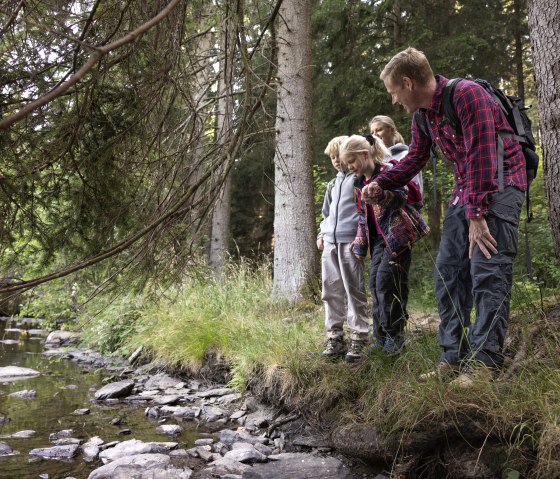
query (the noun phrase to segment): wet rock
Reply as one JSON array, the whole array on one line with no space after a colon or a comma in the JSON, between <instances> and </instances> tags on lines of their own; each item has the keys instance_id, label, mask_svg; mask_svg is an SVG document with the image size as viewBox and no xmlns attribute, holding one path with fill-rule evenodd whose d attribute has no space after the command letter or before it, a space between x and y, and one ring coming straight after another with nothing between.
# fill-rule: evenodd
<instances>
[{"instance_id":1,"label":"wet rock","mask_svg":"<svg viewBox=\"0 0 560 479\"><path fill-rule=\"evenodd\" d=\"M63 346L74 345L78 343L80 339L81 335L79 333L67 331L52 331L48 336L45 342L45 347L59 347Z\"/></svg>"},{"instance_id":2,"label":"wet rock","mask_svg":"<svg viewBox=\"0 0 560 479\"><path fill-rule=\"evenodd\" d=\"M387 450L383 442L373 427L366 425L352 424L354 425L343 426L336 429L331 436L331 443L334 449L342 454L367 460L387 460Z\"/></svg>"},{"instance_id":3,"label":"wet rock","mask_svg":"<svg viewBox=\"0 0 560 479\"><path fill-rule=\"evenodd\" d=\"M27 331L30 336L40 336L44 334L45 332L45 330L41 329L30 329Z\"/></svg>"},{"instance_id":4,"label":"wet rock","mask_svg":"<svg viewBox=\"0 0 560 479\"><path fill-rule=\"evenodd\" d=\"M105 463L116 460L123 457L141 454L157 454L167 452L177 447L178 443L174 442L145 442L134 439L122 442L118 444L114 447L103 451L99 454L99 458Z\"/></svg>"},{"instance_id":5,"label":"wet rock","mask_svg":"<svg viewBox=\"0 0 560 479\"><path fill-rule=\"evenodd\" d=\"M266 438L252 435L242 430L234 431L229 429L225 429L220 432L220 440L224 445L230 446L236 442L246 442L252 444L261 443L265 444L269 441Z\"/></svg>"},{"instance_id":6,"label":"wet rock","mask_svg":"<svg viewBox=\"0 0 560 479\"><path fill-rule=\"evenodd\" d=\"M200 415L201 409L197 407L192 407L194 408L189 407L179 406L163 406L159 411L159 416L171 416L185 418L196 418Z\"/></svg>"},{"instance_id":7,"label":"wet rock","mask_svg":"<svg viewBox=\"0 0 560 479\"><path fill-rule=\"evenodd\" d=\"M49 441L52 442L64 438L69 438L73 435L74 431L71 429L65 429L49 435Z\"/></svg>"},{"instance_id":8,"label":"wet rock","mask_svg":"<svg viewBox=\"0 0 560 479\"><path fill-rule=\"evenodd\" d=\"M85 415L89 415L90 413L90 409L84 408L82 409L77 409L74 411L73 411L72 415L82 416Z\"/></svg>"},{"instance_id":9,"label":"wet rock","mask_svg":"<svg viewBox=\"0 0 560 479\"><path fill-rule=\"evenodd\" d=\"M123 418L119 417L118 417L111 419L111 424L114 425L120 425L124 423Z\"/></svg>"},{"instance_id":10,"label":"wet rock","mask_svg":"<svg viewBox=\"0 0 560 479\"><path fill-rule=\"evenodd\" d=\"M195 446L201 446L212 445L214 442L215 441L211 438L199 438L201 439L196 439L194 443Z\"/></svg>"},{"instance_id":11,"label":"wet rock","mask_svg":"<svg viewBox=\"0 0 560 479\"><path fill-rule=\"evenodd\" d=\"M29 438L33 437L36 433L36 431L32 430L23 430L18 432L11 434L0 436L0 438L9 438L20 439Z\"/></svg>"},{"instance_id":12,"label":"wet rock","mask_svg":"<svg viewBox=\"0 0 560 479\"><path fill-rule=\"evenodd\" d=\"M232 449L225 454L223 458L230 459L243 463L267 462L267 456L257 450L253 445L241 442L237 442L232 445Z\"/></svg>"},{"instance_id":13,"label":"wet rock","mask_svg":"<svg viewBox=\"0 0 560 479\"><path fill-rule=\"evenodd\" d=\"M144 412L147 417L150 418L157 419L160 415L160 409L156 407L148 407L150 408L146 408Z\"/></svg>"},{"instance_id":14,"label":"wet rock","mask_svg":"<svg viewBox=\"0 0 560 479\"><path fill-rule=\"evenodd\" d=\"M57 446L74 445L80 445L82 442L82 440L75 438L62 438L51 442Z\"/></svg>"},{"instance_id":15,"label":"wet rock","mask_svg":"<svg viewBox=\"0 0 560 479\"><path fill-rule=\"evenodd\" d=\"M126 396L131 392L134 386L134 381L128 380L123 380L125 381L120 381L109 384L103 387L95 393L95 399L100 400L104 400L112 398L118 398Z\"/></svg>"},{"instance_id":16,"label":"wet rock","mask_svg":"<svg viewBox=\"0 0 560 479\"><path fill-rule=\"evenodd\" d=\"M243 396L239 393L232 393L234 394L229 394L221 397L216 401L219 403L225 405L230 404L241 399L242 397Z\"/></svg>"},{"instance_id":17,"label":"wet rock","mask_svg":"<svg viewBox=\"0 0 560 479\"><path fill-rule=\"evenodd\" d=\"M174 387L176 385L181 382L181 380L170 376L164 373L160 373L153 376L148 379L144 385L144 390L163 390Z\"/></svg>"},{"instance_id":18,"label":"wet rock","mask_svg":"<svg viewBox=\"0 0 560 479\"><path fill-rule=\"evenodd\" d=\"M132 432L131 430L127 428L127 429L120 430L118 433L118 435L128 435L132 434Z\"/></svg>"},{"instance_id":19,"label":"wet rock","mask_svg":"<svg viewBox=\"0 0 560 479\"><path fill-rule=\"evenodd\" d=\"M193 472L188 468L179 469L170 465L170 457L164 454L140 454L138 455L125 457L118 459L95 470L88 477L88 479L129 479L133 477L136 479L191 479Z\"/></svg>"},{"instance_id":20,"label":"wet rock","mask_svg":"<svg viewBox=\"0 0 560 479\"><path fill-rule=\"evenodd\" d=\"M40 448L32 449L29 453L29 455L36 456L49 459L69 459L75 456L79 447L76 443L73 445L56 446L48 448Z\"/></svg>"},{"instance_id":21,"label":"wet rock","mask_svg":"<svg viewBox=\"0 0 560 479\"><path fill-rule=\"evenodd\" d=\"M85 462L92 462L97 459L98 455L100 451L100 446L104 441L98 437L93 437L81 447L83 458Z\"/></svg>"},{"instance_id":22,"label":"wet rock","mask_svg":"<svg viewBox=\"0 0 560 479\"><path fill-rule=\"evenodd\" d=\"M4 442L0 442L0 457L2 457L17 454L19 454L11 448L8 444Z\"/></svg>"},{"instance_id":23,"label":"wet rock","mask_svg":"<svg viewBox=\"0 0 560 479\"><path fill-rule=\"evenodd\" d=\"M214 422L222 418L227 415L227 411L223 409L217 407L207 406L203 406L202 411L203 416L207 422Z\"/></svg>"},{"instance_id":24,"label":"wet rock","mask_svg":"<svg viewBox=\"0 0 560 479\"><path fill-rule=\"evenodd\" d=\"M350 479L351 473L340 460L332 457L319 457L308 454L294 453L285 453L270 457L275 462L263 463L256 463L250 469L246 470L242 473L242 479L282 479L286 478L295 479L307 479L311 477L315 477L323 479Z\"/></svg>"},{"instance_id":25,"label":"wet rock","mask_svg":"<svg viewBox=\"0 0 560 479\"><path fill-rule=\"evenodd\" d=\"M37 371L29 368L25 368L16 366L7 366L5 367L0 367L0 382L5 381L9 381L19 379L24 379L38 376L41 374Z\"/></svg>"},{"instance_id":26,"label":"wet rock","mask_svg":"<svg viewBox=\"0 0 560 479\"><path fill-rule=\"evenodd\" d=\"M168 435L177 435L181 433L182 432L182 428L178 425L168 425L164 424L157 427L156 430L161 433Z\"/></svg>"},{"instance_id":27,"label":"wet rock","mask_svg":"<svg viewBox=\"0 0 560 479\"><path fill-rule=\"evenodd\" d=\"M208 465L208 468L204 469L204 471L214 475L222 476L227 474L231 474L240 475L247 471L251 470L251 466L229 459L225 458L221 458L214 461ZM312 477L321 477L319 476L309 476ZM291 476L286 476L287 478Z\"/></svg>"},{"instance_id":28,"label":"wet rock","mask_svg":"<svg viewBox=\"0 0 560 479\"><path fill-rule=\"evenodd\" d=\"M170 405L175 404L179 401L180 397L179 395L165 395L163 396L155 397L154 400L154 404L163 406L164 405Z\"/></svg>"},{"instance_id":29,"label":"wet rock","mask_svg":"<svg viewBox=\"0 0 560 479\"><path fill-rule=\"evenodd\" d=\"M234 393L236 391L230 388L215 388L217 389L212 389L204 391L198 392L196 394L197 397L202 398L207 398L217 396L223 396Z\"/></svg>"},{"instance_id":30,"label":"wet rock","mask_svg":"<svg viewBox=\"0 0 560 479\"><path fill-rule=\"evenodd\" d=\"M10 345L18 344L19 342L19 341L11 339L3 339L5 340L0 340L0 342L1 344Z\"/></svg>"},{"instance_id":31,"label":"wet rock","mask_svg":"<svg viewBox=\"0 0 560 479\"><path fill-rule=\"evenodd\" d=\"M301 446L314 448L318 448L329 447L329 442L327 438L323 436L300 436L302 435L294 437L291 441L291 443L296 446Z\"/></svg>"},{"instance_id":32,"label":"wet rock","mask_svg":"<svg viewBox=\"0 0 560 479\"><path fill-rule=\"evenodd\" d=\"M37 394L35 390L24 390L16 392L15 392L8 395L10 397L20 398L25 399L31 399L36 398Z\"/></svg>"}]
</instances>

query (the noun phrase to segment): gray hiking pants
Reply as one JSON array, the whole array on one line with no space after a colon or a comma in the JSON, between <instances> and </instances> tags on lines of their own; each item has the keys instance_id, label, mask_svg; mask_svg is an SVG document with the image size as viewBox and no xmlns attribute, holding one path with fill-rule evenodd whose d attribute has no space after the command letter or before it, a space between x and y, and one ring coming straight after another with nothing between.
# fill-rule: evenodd
<instances>
[{"instance_id":1,"label":"gray hiking pants","mask_svg":"<svg viewBox=\"0 0 560 479\"><path fill-rule=\"evenodd\" d=\"M517 252L517 230L524 193L515 187L508 187L501 193L494 193L486 219L490 232L497 242L498 253L487 260L476 245L472 257L469 261L469 223L466 217L466 207L452 207L446 212L440 246L436 262L435 288L441 322L439 332L439 339L442 350L440 360L453 364L475 359L493 367L500 367L503 363L502 350L507 329L512 281L512 265ZM476 315L475 320L471 325L470 316L473 303Z\"/></svg>"},{"instance_id":2,"label":"gray hiking pants","mask_svg":"<svg viewBox=\"0 0 560 479\"><path fill-rule=\"evenodd\" d=\"M325 325L329 337L342 335L345 322L347 321L351 334L352 339L364 339L368 337L369 329L369 323L364 275L364 261L357 258L351 250L351 243L342 243L334 244L324 240L324 249L322 255L322 299L325 305Z\"/></svg>"}]
</instances>

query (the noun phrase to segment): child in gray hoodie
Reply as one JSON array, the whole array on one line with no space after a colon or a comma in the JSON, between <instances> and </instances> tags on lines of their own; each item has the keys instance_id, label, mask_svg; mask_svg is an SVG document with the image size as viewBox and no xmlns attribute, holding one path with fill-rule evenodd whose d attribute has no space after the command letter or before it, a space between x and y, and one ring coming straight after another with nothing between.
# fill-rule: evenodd
<instances>
[{"instance_id":1,"label":"child in gray hoodie","mask_svg":"<svg viewBox=\"0 0 560 479\"><path fill-rule=\"evenodd\" d=\"M327 343L322 355L330 359L336 359L344 356L347 362L354 362L361 359L369 340L369 323L364 275L364 257L357 256L351 251L358 227L358 215L354 192L355 175L344 169L339 158L339 146L348 136L334 137L328 144L324 152L331 158L333 166L338 172L335 178L328 185L323 204L323 218L317 238L317 248L322 251L322 299L325 305L325 325L327 332ZM350 344L347 350L344 338L344 326L346 322L350 333Z\"/></svg>"}]
</instances>

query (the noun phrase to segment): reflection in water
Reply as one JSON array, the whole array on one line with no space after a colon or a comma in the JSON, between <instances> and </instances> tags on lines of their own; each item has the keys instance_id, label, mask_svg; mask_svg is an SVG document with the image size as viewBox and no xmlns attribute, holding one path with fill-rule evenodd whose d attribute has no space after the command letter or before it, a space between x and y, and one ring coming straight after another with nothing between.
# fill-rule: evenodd
<instances>
[{"instance_id":1,"label":"reflection in water","mask_svg":"<svg viewBox=\"0 0 560 479\"><path fill-rule=\"evenodd\" d=\"M101 465L100 463L86 464L79 453L72 461L41 460L28 454L31 449L54 446L49 441L49 434L65 429L74 429L73 437L87 441L90 437L99 436L106 442L135 438L146 441L177 441L181 447L191 447L196 438L194 430L197 424L181 422L182 435L171 438L156 432L157 422L148 420L144 415L143 407L138 405L116 404L107 405L90 402L93 395L89 388L98 387L103 384L104 374L100 371L90 371L71 361L42 356L44 335L39 320L0 318L0 367L16 366L34 369L42 373L39 377L12 381L8 383L0 383L0 436L7 436L23 430L33 430L37 433L31 438L0 438L20 455L0 458L0 479L36 479L41 474L49 474L50 479L71 476L87 479L89 472ZM35 399L8 397L10 393L31 389L38 393ZM91 409L90 415L79 416L72 414L76 409ZM118 435L123 429L131 429L131 436ZM112 425L111 421L116 418L123 418L119 425ZM2 425L3 415L10 420Z\"/></svg>"}]
</instances>

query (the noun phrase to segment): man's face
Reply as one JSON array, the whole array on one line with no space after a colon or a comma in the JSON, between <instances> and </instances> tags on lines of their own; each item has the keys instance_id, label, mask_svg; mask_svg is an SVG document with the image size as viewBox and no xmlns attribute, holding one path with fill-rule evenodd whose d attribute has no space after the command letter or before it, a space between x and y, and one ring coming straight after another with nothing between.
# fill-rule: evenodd
<instances>
[{"instance_id":1,"label":"man's face","mask_svg":"<svg viewBox=\"0 0 560 479\"><path fill-rule=\"evenodd\" d=\"M391 96L393 104L399 104L403 106L408 113L414 113L418 107L418 105L414 94L412 80L406 77L405 76L400 84L393 84L390 79L386 78L383 80L387 91Z\"/></svg>"}]
</instances>

